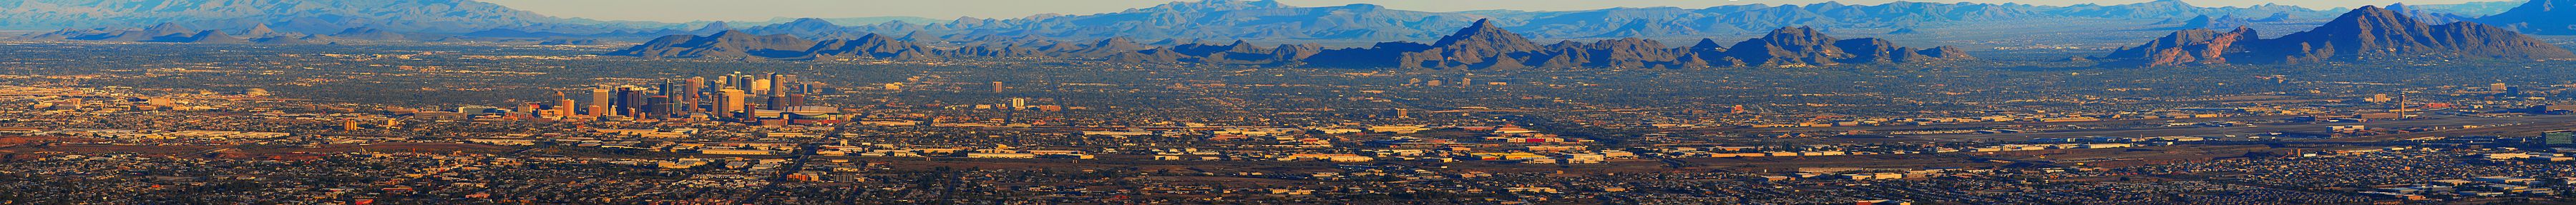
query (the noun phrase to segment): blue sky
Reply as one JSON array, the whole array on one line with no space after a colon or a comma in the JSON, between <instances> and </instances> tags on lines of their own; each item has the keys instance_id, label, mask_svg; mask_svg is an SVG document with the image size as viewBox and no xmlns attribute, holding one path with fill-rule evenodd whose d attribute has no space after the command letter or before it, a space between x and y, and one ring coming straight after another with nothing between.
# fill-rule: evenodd
<instances>
[{"instance_id":1,"label":"blue sky","mask_svg":"<svg viewBox=\"0 0 2576 205\"><path fill-rule=\"evenodd\" d=\"M963 16L986 18L1013 18L1045 13L1080 14L1115 12L1130 8L1148 7L1173 0L482 0L489 2L561 17L575 17L605 20L633 20L675 22L702 20L757 21L780 17L847 17L908 16L947 19ZM1667 6L1690 8L1737 4L1802 4L1824 2L1829 0L1278 0L1288 5L1312 7L1365 3L1381 5L1395 9L1444 12L1452 11L1505 9L1538 11L1585 10L1618 7L1644 7ZM2368 5L2383 5L2399 2L2411 4L2446 4L2492 0L2183 0L2198 6L2245 6L2272 3L2302 6L2319 9ZM1979 0L1972 2L2054 5L2069 5L2086 3L2117 4L2144 2L2150 0ZM1839 0L1844 3L1876 4L1895 0ZM1936 0L1915 0L1919 2L1959 2Z\"/></svg>"}]
</instances>

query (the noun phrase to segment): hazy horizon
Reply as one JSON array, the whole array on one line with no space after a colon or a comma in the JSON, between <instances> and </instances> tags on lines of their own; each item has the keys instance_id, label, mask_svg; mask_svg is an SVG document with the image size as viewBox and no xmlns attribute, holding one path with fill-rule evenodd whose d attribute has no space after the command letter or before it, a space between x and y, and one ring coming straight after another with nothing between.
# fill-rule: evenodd
<instances>
[{"instance_id":1,"label":"hazy horizon","mask_svg":"<svg viewBox=\"0 0 2576 205\"><path fill-rule=\"evenodd\" d=\"M764 21L776 18L918 17L937 19L950 19L958 17L993 18L1015 18L1041 14L1089 14L1114 12L1168 3L1176 0L1067 0L1045 1L993 0L890 1L792 0L737 0L720 3L686 0L482 0L488 2L553 16L602 20L677 22L702 21ZM1487 10L1561 11L1602 9L1620 7L1677 7L1690 8L1746 4L1805 4L1826 2L1835 0L1728 0L1724 1L1618 0L1573 1L1551 0L1486 0L1471 4L1446 1L1405 0L1278 0L1284 4L1303 7L1335 6L1362 3L1381 5L1393 9L1440 12ZM2268 1L2244 0L2182 0L2197 6L2211 7L2259 5L2269 3L2306 7L2313 9L2346 8L2397 3L2420 4L2450 4L2493 1L2469 0L2417 0L2407 1L2385 0L2349 1L2341 0L2290 0ZM2091 3L2108 5L2147 2L2152 0L1981 0L1977 1L1916 1L1936 2L2016 3L2059 6ZM1898 0L1841 0L1848 4L1880 4Z\"/></svg>"}]
</instances>

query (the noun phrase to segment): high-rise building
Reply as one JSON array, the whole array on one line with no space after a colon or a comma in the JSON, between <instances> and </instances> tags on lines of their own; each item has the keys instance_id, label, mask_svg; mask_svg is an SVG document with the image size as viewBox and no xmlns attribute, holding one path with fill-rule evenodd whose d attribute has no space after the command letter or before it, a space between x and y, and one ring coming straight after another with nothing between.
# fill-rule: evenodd
<instances>
[{"instance_id":1,"label":"high-rise building","mask_svg":"<svg viewBox=\"0 0 2576 205\"><path fill-rule=\"evenodd\" d=\"M675 108L670 97L662 95L646 96L646 102L640 117L647 119L664 119L675 114Z\"/></svg>"},{"instance_id":2,"label":"high-rise building","mask_svg":"<svg viewBox=\"0 0 2576 205\"><path fill-rule=\"evenodd\" d=\"M797 75L781 74L771 74L771 84L772 89L771 96L783 96L790 93L797 93L802 92L795 87L802 84L797 81Z\"/></svg>"},{"instance_id":3,"label":"high-rise building","mask_svg":"<svg viewBox=\"0 0 2576 205\"><path fill-rule=\"evenodd\" d=\"M605 88L596 88L589 90L592 92L589 109L586 114L596 116L604 116L615 115L610 109L614 108L610 106L613 99L614 93L610 90Z\"/></svg>"},{"instance_id":4,"label":"high-rise building","mask_svg":"<svg viewBox=\"0 0 2576 205\"><path fill-rule=\"evenodd\" d=\"M787 107L793 107L804 106L809 105L810 96L803 94L791 94L785 97L789 100L785 101Z\"/></svg>"},{"instance_id":5,"label":"high-rise building","mask_svg":"<svg viewBox=\"0 0 2576 205\"><path fill-rule=\"evenodd\" d=\"M1013 110L1018 110L1026 108L1028 99L1026 98L1011 98L1010 107Z\"/></svg>"},{"instance_id":6,"label":"high-rise building","mask_svg":"<svg viewBox=\"0 0 2576 205\"><path fill-rule=\"evenodd\" d=\"M561 119L572 118L576 113L576 107L578 107L575 101L571 99L562 92L558 91L554 93L559 99L554 106L554 110L556 110L557 116L546 116L557 119Z\"/></svg>"},{"instance_id":7,"label":"high-rise building","mask_svg":"<svg viewBox=\"0 0 2576 205\"><path fill-rule=\"evenodd\" d=\"M772 84L774 81L767 79L756 79L751 81L749 86L750 90L746 90L751 93L764 94L772 93L770 91L774 89Z\"/></svg>"},{"instance_id":8,"label":"high-rise building","mask_svg":"<svg viewBox=\"0 0 2576 205\"><path fill-rule=\"evenodd\" d=\"M722 89L733 88L734 81L731 75L723 75L714 80L714 84L709 88L721 90Z\"/></svg>"},{"instance_id":9,"label":"high-rise building","mask_svg":"<svg viewBox=\"0 0 2576 205\"><path fill-rule=\"evenodd\" d=\"M627 86L617 88L617 94L614 106L616 114L624 116L638 116L646 104L647 91L639 87Z\"/></svg>"},{"instance_id":10,"label":"high-rise building","mask_svg":"<svg viewBox=\"0 0 2576 205\"><path fill-rule=\"evenodd\" d=\"M707 86L707 78L700 76L694 76L684 81L684 82L682 91L686 94L693 95L703 92Z\"/></svg>"},{"instance_id":11,"label":"high-rise building","mask_svg":"<svg viewBox=\"0 0 2576 205\"><path fill-rule=\"evenodd\" d=\"M674 97L680 112L689 113L693 113L702 111L699 107L702 101L706 85L706 78L702 77L691 77L680 86L682 90Z\"/></svg>"},{"instance_id":12,"label":"high-rise building","mask_svg":"<svg viewBox=\"0 0 2576 205\"><path fill-rule=\"evenodd\" d=\"M995 93L1003 93L1005 88L1003 82L997 81L993 81L995 82L991 82L992 91Z\"/></svg>"},{"instance_id":13,"label":"high-rise building","mask_svg":"<svg viewBox=\"0 0 2576 205\"><path fill-rule=\"evenodd\" d=\"M788 98L784 96L773 96L769 97L766 97L762 105L763 109L770 110L783 110L787 107L787 102Z\"/></svg>"},{"instance_id":14,"label":"high-rise building","mask_svg":"<svg viewBox=\"0 0 2576 205\"><path fill-rule=\"evenodd\" d=\"M721 94L721 100L718 101L715 111L717 116L732 116L733 113L742 112L745 107L747 95L743 90L735 89L724 89L719 91Z\"/></svg>"}]
</instances>

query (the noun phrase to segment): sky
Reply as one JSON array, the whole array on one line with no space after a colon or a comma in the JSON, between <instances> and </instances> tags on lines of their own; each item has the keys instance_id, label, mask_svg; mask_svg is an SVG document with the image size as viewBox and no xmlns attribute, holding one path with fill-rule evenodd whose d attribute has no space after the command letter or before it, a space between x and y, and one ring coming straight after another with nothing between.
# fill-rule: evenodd
<instances>
[{"instance_id":1,"label":"sky","mask_svg":"<svg viewBox=\"0 0 2576 205\"><path fill-rule=\"evenodd\" d=\"M707 20L734 21L763 21L780 17L819 17L823 18L905 16L950 19L963 16L983 18L1014 18L1046 13L1085 14L1116 12L1131 8L1149 7L1176 0L481 0L488 2L559 17L573 17L603 20L625 20L675 22ZM1587 10L1620 7L1654 7L1665 6L1691 8L1739 4L1808 4L1832 0L1278 0L1284 4L1305 7L1335 6L1359 3L1377 4L1393 9L1440 12L1505 9L1510 10L1541 11ZM2384 5L2400 2L2411 4L2451 4L2469 2L2500 0L2183 0L2197 6L2245 6L2274 3L2320 9L2369 5ZM1976 0L1981 3L2017 3L2047 5L2068 5L2088 3L2117 4L2145 2L2150 0ZM1838 0L1848 4L1877 4L1896 0ZM1959 2L1955 0L1913 0L1917 2Z\"/></svg>"}]
</instances>

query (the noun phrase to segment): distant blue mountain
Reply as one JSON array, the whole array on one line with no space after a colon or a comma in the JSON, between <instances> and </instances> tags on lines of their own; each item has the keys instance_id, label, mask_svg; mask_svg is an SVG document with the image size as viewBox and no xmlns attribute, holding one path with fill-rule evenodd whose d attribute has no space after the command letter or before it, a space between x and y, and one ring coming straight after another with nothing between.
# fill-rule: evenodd
<instances>
[{"instance_id":1,"label":"distant blue mountain","mask_svg":"<svg viewBox=\"0 0 2576 205\"><path fill-rule=\"evenodd\" d=\"M1192 2L1175 2L1153 7L1089 15L1041 15L1009 19L964 18L930 23L906 21L854 26L825 26L814 21L795 21L764 26L772 29L748 29L744 31L760 34L789 34L808 38L853 37L871 33L931 33L948 40L980 39L990 36L1028 36L1067 39L1098 39L1116 37L1179 42L1198 39L1404 40L1415 40L1441 37L1450 29L1466 26L1479 19L1538 38L1675 37L1763 33L1777 28L1803 26L1826 30L1849 28L1916 28L1931 23L2062 18L2171 19L2201 16L2275 16L2287 19L2320 19L2337 14L2333 11L2270 4L2246 7L2201 7L2175 0L2113 5L2046 6L2019 4L1897 2L1872 5L1825 3L1798 5L1749 4L1696 8L1654 7L1567 11L1520 11L1498 10L1455 12L1430 12L1398 10L1365 4L1319 7L1298 7L1267 0L1205 0Z\"/></svg>"},{"instance_id":2,"label":"distant blue mountain","mask_svg":"<svg viewBox=\"0 0 2576 205\"><path fill-rule=\"evenodd\" d=\"M329 33L349 28L366 27L406 32L462 33L497 28L541 27L550 24L565 24L573 21L514 9L495 4L466 0L148 0L0 0L0 29L21 30L48 30L72 28L123 27L128 28L165 23L175 23L199 28L246 29L257 25L266 24L278 30L305 33Z\"/></svg>"},{"instance_id":3,"label":"distant blue mountain","mask_svg":"<svg viewBox=\"0 0 2576 205\"><path fill-rule=\"evenodd\" d=\"M2083 18L2132 19L2206 19L2177 24L2222 27L2244 22L2316 21L2335 16L2340 12L2271 4L2243 7L2201 7L2175 0L2109 5L2050 6L2021 4L1896 2L1871 5L1824 3L1796 5L1749 4L1694 8L1658 7L1563 11L1505 11L1428 12L1393 9L1367 4L1314 7L1291 6L1270 0L1205 0L1171 3L1116 12L1081 15L1050 14L1002 19L962 17L945 21L911 17L815 18L778 19L762 22L699 22L671 23L560 18L468 0L0 0L0 30L66 30L37 39L68 39L126 31L164 23L230 32L235 37L275 36L248 31L263 25L276 33L335 34L354 28L367 28L375 38L397 33L411 40L454 38L595 38L640 41L668 35L709 35L722 30L737 30L754 35L786 35L813 40L850 40L874 34L903 34L901 40L944 46L1008 44L1031 48L1063 43L1045 39L1104 39L1120 37L1164 45L1202 41L1263 40L1417 41L1447 36L1452 29L1466 27L1479 20L1539 39L1654 37L1701 37L1714 35L1759 34L1785 27L1810 27L1818 30L1930 28L1962 22ZM2445 13L2490 11L2493 3L2391 7L2414 16L2465 19L2472 17Z\"/></svg>"}]
</instances>

